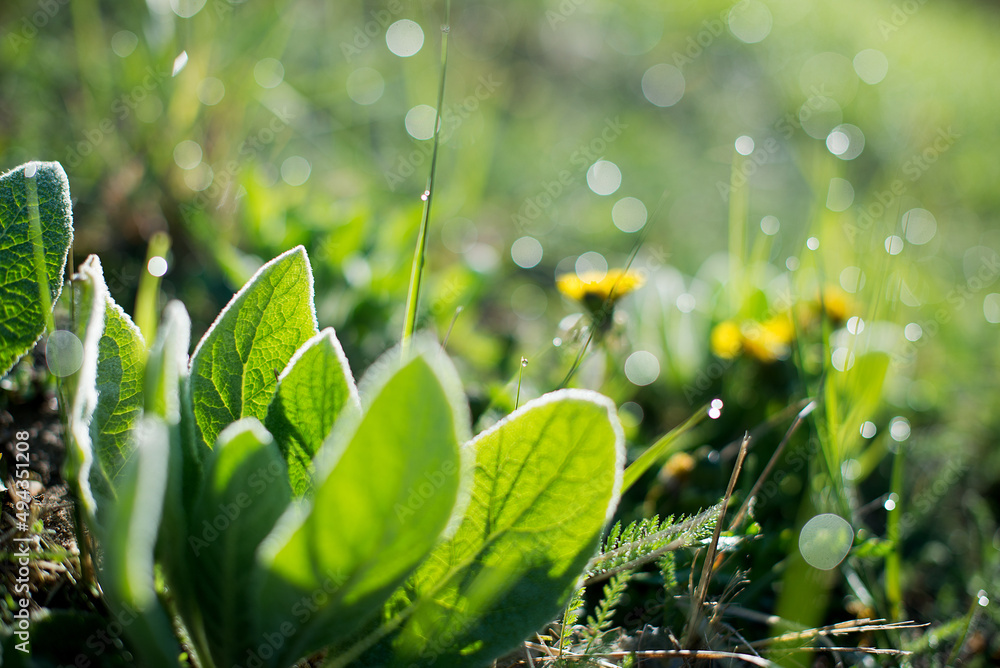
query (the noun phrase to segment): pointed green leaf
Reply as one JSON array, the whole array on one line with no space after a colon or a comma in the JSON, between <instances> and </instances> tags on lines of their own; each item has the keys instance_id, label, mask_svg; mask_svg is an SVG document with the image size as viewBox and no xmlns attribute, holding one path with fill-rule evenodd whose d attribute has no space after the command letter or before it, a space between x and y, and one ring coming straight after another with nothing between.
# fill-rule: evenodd
<instances>
[{"instance_id":1,"label":"pointed green leaf","mask_svg":"<svg viewBox=\"0 0 1000 668\"><path fill-rule=\"evenodd\" d=\"M119 479L117 500L109 511L107 525L100 537L103 555L101 583L107 599L116 613L130 615L131 623L123 628L146 665L177 665L180 648L174 637L171 621L156 595L154 580L154 553L167 481L169 449L169 428L161 419L153 417L142 420L136 428L138 448L126 464Z\"/></svg>"},{"instance_id":2,"label":"pointed green leaf","mask_svg":"<svg viewBox=\"0 0 1000 668\"><path fill-rule=\"evenodd\" d=\"M442 532L461 515L463 480L468 480L468 466L463 465L459 444L468 436L468 417L454 368L441 351L426 352L400 365L397 354L366 377L364 396L368 405L362 416L344 414L320 454L316 492L310 506L305 501L282 519L260 552L268 574L261 597L262 633L286 627L292 632L272 665L287 665L306 653L345 638L373 615L434 546ZM311 613L303 616L304 604L310 605Z\"/></svg>"},{"instance_id":3,"label":"pointed green leaf","mask_svg":"<svg viewBox=\"0 0 1000 668\"><path fill-rule=\"evenodd\" d=\"M90 503L115 498L120 476L135 447L134 428L142 414L145 344L131 320L108 294L100 261L96 256L89 256L74 279L77 320L76 336L81 340L83 351L81 368L64 382L72 404L70 415L70 445L66 465L72 476L87 477L81 500L89 512L96 510Z\"/></svg>"},{"instance_id":4,"label":"pointed green leaf","mask_svg":"<svg viewBox=\"0 0 1000 668\"><path fill-rule=\"evenodd\" d=\"M291 485L295 495L301 495L310 490L313 458L330 432L337 417L346 404L350 404L360 410L357 392L347 360L332 328L327 328L306 342L295 354L279 378L277 390L268 410L264 424L276 440L288 466Z\"/></svg>"},{"instance_id":5,"label":"pointed green leaf","mask_svg":"<svg viewBox=\"0 0 1000 668\"><path fill-rule=\"evenodd\" d=\"M190 344L191 326L190 318L184 305L179 301L169 301L164 309L163 318L147 360L145 372L145 413L159 416L171 425L179 423L181 410L180 395L181 380L187 375L188 361L188 349Z\"/></svg>"},{"instance_id":6,"label":"pointed green leaf","mask_svg":"<svg viewBox=\"0 0 1000 668\"><path fill-rule=\"evenodd\" d=\"M61 292L68 249L72 242L72 217L68 181L61 166L54 162L32 162L0 176L0 377L4 376L17 361L29 351L44 331L46 320L50 315L44 311L43 302L53 307ZM32 217L37 210L37 224L33 232ZM44 268L37 266L39 256L44 264ZM45 288L49 293L43 297Z\"/></svg>"},{"instance_id":7,"label":"pointed green leaf","mask_svg":"<svg viewBox=\"0 0 1000 668\"><path fill-rule=\"evenodd\" d=\"M612 402L598 394L577 390L562 390L533 401L473 440L476 462L472 500L457 533L433 552L408 582L399 598L407 604L393 612L402 629L382 645L392 653L392 665L481 666L514 646L558 614L561 604L595 549L601 529L614 511L622 478L625 439Z\"/></svg>"},{"instance_id":8,"label":"pointed green leaf","mask_svg":"<svg viewBox=\"0 0 1000 668\"><path fill-rule=\"evenodd\" d=\"M142 414L144 400L143 395L145 344L139 331L130 318L110 297L106 296L104 330L99 342L96 381L98 396L90 429L95 451L95 463L101 466L92 470L91 485L101 490L111 499L116 495L119 478L127 460L131 457L136 445L133 430ZM95 257L94 272L100 272L100 266Z\"/></svg>"},{"instance_id":9,"label":"pointed green leaf","mask_svg":"<svg viewBox=\"0 0 1000 668\"><path fill-rule=\"evenodd\" d=\"M264 420L277 383L277 376L287 365L296 350L318 332L313 304L313 280L311 268L304 249L300 246L281 255L263 266L226 306L196 348L191 360L190 401L198 434L206 444L212 445L226 426L242 417L253 417Z\"/></svg>"},{"instance_id":10,"label":"pointed green leaf","mask_svg":"<svg viewBox=\"0 0 1000 668\"><path fill-rule=\"evenodd\" d=\"M80 339L83 349L81 366L75 373L63 380L64 391L70 404L67 434L67 452L64 464L64 475L88 519L94 522L98 506L91 488L91 472L95 465L90 425L95 408L98 402L97 383L97 373L100 341L103 335L107 293L97 256L89 256L74 277L74 310L76 314L76 328L74 334Z\"/></svg>"},{"instance_id":11,"label":"pointed green leaf","mask_svg":"<svg viewBox=\"0 0 1000 668\"><path fill-rule=\"evenodd\" d=\"M284 462L271 437L256 419L246 418L233 423L221 433L207 465L204 486L193 515L186 544L174 547L186 550L205 638L210 639L210 649L217 666L231 666L243 661L246 649L253 643L253 620L261 602L253 595L255 579L261 574L256 562L257 548L287 507L291 497Z\"/></svg>"}]
</instances>

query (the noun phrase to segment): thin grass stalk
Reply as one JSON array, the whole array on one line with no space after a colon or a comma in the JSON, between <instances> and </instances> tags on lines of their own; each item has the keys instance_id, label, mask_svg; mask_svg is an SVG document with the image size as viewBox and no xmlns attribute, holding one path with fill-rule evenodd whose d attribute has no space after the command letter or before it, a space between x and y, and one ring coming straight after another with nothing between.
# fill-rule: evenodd
<instances>
[{"instance_id":1,"label":"thin grass stalk","mask_svg":"<svg viewBox=\"0 0 1000 668\"><path fill-rule=\"evenodd\" d=\"M445 21L442 28L440 67L441 71L436 108L431 159L427 185L422 197L424 203L418 237L414 255L408 292L402 337L403 359L408 357L410 340L415 330L426 252L426 248L440 139L441 112L443 104L447 71L448 37L450 30L450 18L451 0L445 0Z\"/></svg>"}]
</instances>

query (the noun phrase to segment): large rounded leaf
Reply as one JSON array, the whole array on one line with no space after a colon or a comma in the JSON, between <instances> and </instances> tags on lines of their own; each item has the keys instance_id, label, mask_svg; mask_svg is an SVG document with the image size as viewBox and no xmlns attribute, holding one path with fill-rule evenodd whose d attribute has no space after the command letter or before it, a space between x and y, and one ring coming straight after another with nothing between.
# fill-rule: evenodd
<instances>
[{"instance_id":1,"label":"large rounded leaf","mask_svg":"<svg viewBox=\"0 0 1000 668\"><path fill-rule=\"evenodd\" d=\"M472 499L456 535L436 549L405 586L385 628L400 623L400 629L369 654L367 664L385 663L402 666L481 666L510 649L557 615L560 605L596 548L599 534L617 504L624 461L624 436L613 404L603 396L579 390L563 390L533 401L475 439L476 463Z\"/></svg>"},{"instance_id":2,"label":"large rounded leaf","mask_svg":"<svg viewBox=\"0 0 1000 668\"><path fill-rule=\"evenodd\" d=\"M366 407L360 417L355 413L342 417L320 454L314 499L287 513L262 550L262 560L269 573L260 597L261 643L278 636L283 643L272 658L271 665L287 665L308 652L345 639L371 618L435 545L443 531L461 517L462 481L469 481L459 445L468 437L468 418L454 369L437 349L403 362L394 354L362 382Z\"/></svg>"}]
</instances>

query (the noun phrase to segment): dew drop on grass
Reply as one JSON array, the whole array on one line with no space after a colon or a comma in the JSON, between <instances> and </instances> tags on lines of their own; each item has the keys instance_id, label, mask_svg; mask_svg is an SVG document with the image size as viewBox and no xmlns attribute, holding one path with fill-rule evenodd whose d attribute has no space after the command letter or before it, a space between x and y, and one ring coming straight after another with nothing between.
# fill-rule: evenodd
<instances>
[{"instance_id":1,"label":"dew drop on grass","mask_svg":"<svg viewBox=\"0 0 1000 668\"><path fill-rule=\"evenodd\" d=\"M814 251L819 248L819 239L816 237L808 237L806 244L807 248Z\"/></svg>"},{"instance_id":2,"label":"dew drop on grass","mask_svg":"<svg viewBox=\"0 0 1000 668\"><path fill-rule=\"evenodd\" d=\"M877 427L873 422L869 421L865 421L860 428L860 432L863 438L869 439L875 436L877 432Z\"/></svg>"},{"instance_id":3,"label":"dew drop on grass","mask_svg":"<svg viewBox=\"0 0 1000 668\"><path fill-rule=\"evenodd\" d=\"M421 194L420 198L423 202L428 200L430 196L430 190L426 190Z\"/></svg>"}]
</instances>

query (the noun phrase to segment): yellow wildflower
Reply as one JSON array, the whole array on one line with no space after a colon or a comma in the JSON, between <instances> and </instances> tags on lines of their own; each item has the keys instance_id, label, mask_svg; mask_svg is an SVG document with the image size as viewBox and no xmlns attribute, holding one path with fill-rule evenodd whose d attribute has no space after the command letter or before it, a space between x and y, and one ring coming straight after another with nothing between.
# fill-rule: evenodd
<instances>
[{"instance_id":1,"label":"yellow wildflower","mask_svg":"<svg viewBox=\"0 0 1000 668\"><path fill-rule=\"evenodd\" d=\"M715 326L712 331L710 339L712 352L717 356L724 359L732 359L736 357L742 349L742 334L738 325L730 319Z\"/></svg>"},{"instance_id":2,"label":"yellow wildflower","mask_svg":"<svg viewBox=\"0 0 1000 668\"><path fill-rule=\"evenodd\" d=\"M763 322L747 321L740 325L730 319L715 326L711 333L711 350L717 356L724 359L732 359L743 352L763 362L770 362L786 358L789 353L789 346L794 338L794 327L789 316L785 314Z\"/></svg>"},{"instance_id":3,"label":"yellow wildflower","mask_svg":"<svg viewBox=\"0 0 1000 668\"><path fill-rule=\"evenodd\" d=\"M644 279L635 272L618 269L610 269L605 273L594 271L585 272L579 275L574 273L557 276L556 285L558 290L568 297L588 304L593 300L598 300L602 304L610 298L613 302L636 289L642 285Z\"/></svg>"},{"instance_id":4,"label":"yellow wildflower","mask_svg":"<svg viewBox=\"0 0 1000 668\"><path fill-rule=\"evenodd\" d=\"M743 345L747 353L761 361L768 362L786 358L789 352L789 345L794 337L794 328L789 317L785 315L772 318L762 323L752 323L744 327L743 336Z\"/></svg>"}]
</instances>

